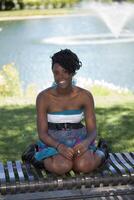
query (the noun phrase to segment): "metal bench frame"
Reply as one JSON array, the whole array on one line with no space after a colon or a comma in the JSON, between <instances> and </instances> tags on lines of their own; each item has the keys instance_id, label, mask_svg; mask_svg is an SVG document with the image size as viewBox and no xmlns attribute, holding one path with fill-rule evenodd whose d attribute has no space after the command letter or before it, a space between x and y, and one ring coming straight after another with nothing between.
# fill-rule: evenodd
<instances>
[{"instance_id":1,"label":"metal bench frame","mask_svg":"<svg viewBox=\"0 0 134 200\"><path fill-rule=\"evenodd\" d=\"M106 168L96 170L95 172L88 174L76 174L72 171L63 176L58 176L54 174L47 172L44 170L35 169L34 167L29 164L24 164L20 161L14 161L16 162L9 161L4 165L1 161L0 164L0 199L4 200L8 199L13 200L13 199L17 200L27 199L25 200L36 199L40 200L47 199L90 199L99 198L107 199L108 196L116 197L120 195L125 197L126 195L130 199L134 199L134 151L129 153L110 153L110 157L108 162L105 167Z\"/></svg>"}]
</instances>

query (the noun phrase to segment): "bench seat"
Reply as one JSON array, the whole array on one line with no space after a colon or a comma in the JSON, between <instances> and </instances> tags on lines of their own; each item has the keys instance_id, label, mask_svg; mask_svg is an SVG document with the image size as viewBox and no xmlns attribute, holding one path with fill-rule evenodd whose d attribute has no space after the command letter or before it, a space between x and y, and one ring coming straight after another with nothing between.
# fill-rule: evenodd
<instances>
[{"instance_id":1,"label":"bench seat","mask_svg":"<svg viewBox=\"0 0 134 200\"><path fill-rule=\"evenodd\" d=\"M29 200L34 199L38 200L49 199L93 199L93 200L98 199L130 199L134 200L134 152L127 152L123 153L110 153L109 160L106 165L103 169L99 169L89 174L85 174L81 173L77 174L72 171L63 176L58 176L54 174L48 172L44 170L40 170L35 168L29 164L23 164L20 160L13 162L8 160L6 164L0 163L0 200Z\"/></svg>"}]
</instances>

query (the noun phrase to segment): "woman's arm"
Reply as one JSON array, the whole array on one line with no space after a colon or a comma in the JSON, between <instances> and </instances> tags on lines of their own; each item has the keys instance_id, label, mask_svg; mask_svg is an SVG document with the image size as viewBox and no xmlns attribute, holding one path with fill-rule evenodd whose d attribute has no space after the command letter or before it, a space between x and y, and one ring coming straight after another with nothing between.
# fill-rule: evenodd
<instances>
[{"instance_id":1,"label":"woman's arm","mask_svg":"<svg viewBox=\"0 0 134 200\"><path fill-rule=\"evenodd\" d=\"M56 148L59 152L61 154L65 157L70 160L72 160L74 151L73 150L72 148L69 148L64 145L65 144L60 144L59 142L55 140L50 136L48 134L48 129L47 112L48 108L49 98L42 93L40 93L37 98L36 104L37 114L37 126L39 139L49 146Z\"/></svg>"},{"instance_id":2,"label":"woman's arm","mask_svg":"<svg viewBox=\"0 0 134 200\"><path fill-rule=\"evenodd\" d=\"M37 116L37 127L39 139L49 146L55 147L56 148L59 143L48 135L48 129L47 114L48 104L49 100L47 96L47 94L46 96L43 92L41 93L37 96L36 104Z\"/></svg>"},{"instance_id":3,"label":"woman's arm","mask_svg":"<svg viewBox=\"0 0 134 200\"><path fill-rule=\"evenodd\" d=\"M86 144L89 145L93 142L95 141L97 135L96 126L96 120L94 108L94 101L93 97L91 93L87 92L87 94L85 100L85 112L84 110L85 119L86 127L88 135L87 139L85 141L85 146Z\"/></svg>"},{"instance_id":4,"label":"woman's arm","mask_svg":"<svg viewBox=\"0 0 134 200\"><path fill-rule=\"evenodd\" d=\"M83 154L88 148L91 143L95 141L97 133L96 132L96 121L94 107L94 103L93 96L89 92L84 90L83 95L83 103L84 111L85 121L87 132L87 138L80 143L75 146L74 149L74 150L77 155L78 151L79 153L80 151L79 156Z\"/></svg>"}]
</instances>

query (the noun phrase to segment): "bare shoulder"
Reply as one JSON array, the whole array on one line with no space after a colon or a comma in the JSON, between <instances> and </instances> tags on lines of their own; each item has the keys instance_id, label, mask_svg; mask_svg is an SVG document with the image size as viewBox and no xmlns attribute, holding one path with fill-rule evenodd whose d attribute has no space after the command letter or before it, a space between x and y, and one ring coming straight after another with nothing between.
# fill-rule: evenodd
<instances>
[{"instance_id":1,"label":"bare shoulder","mask_svg":"<svg viewBox=\"0 0 134 200\"><path fill-rule=\"evenodd\" d=\"M78 89L82 98L86 100L91 100L92 101L93 100L93 96L91 92L90 91L83 88L78 87Z\"/></svg>"},{"instance_id":2,"label":"bare shoulder","mask_svg":"<svg viewBox=\"0 0 134 200\"><path fill-rule=\"evenodd\" d=\"M48 102L50 98L52 91L51 93L52 89L51 87L49 88L48 88L40 92L37 96L36 100L37 104L39 102Z\"/></svg>"},{"instance_id":3,"label":"bare shoulder","mask_svg":"<svg viewBox=\"0 0 134 200\"><path fill-rule=\"evenodd\" d=\"M94 100L93 96L91 92L85 89L81 88L80 89L81 93L80 91L81 95L80 93L81 101L81 102L86 111L89 111L94 110Z\"/></svg>"}]
</instances>

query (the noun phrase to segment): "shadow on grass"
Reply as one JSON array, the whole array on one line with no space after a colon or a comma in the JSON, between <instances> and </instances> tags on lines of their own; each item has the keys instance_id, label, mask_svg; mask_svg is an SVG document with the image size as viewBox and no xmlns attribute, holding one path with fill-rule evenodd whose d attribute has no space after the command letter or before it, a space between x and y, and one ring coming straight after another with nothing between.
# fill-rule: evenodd
<instances>
[{"instance_id":1,"label":"shadow on grass","mask_svg":"<svg viewBox=\"0 0 134 200\"><path fill-rule=\"evenodd\" d=\"M0 108L0 156L0 160L1 160L5 161L10 159L11 160L20 159L21 153L28 144L33 142L35 141L37 137L36 128L36 118L35 107L33 106L24 106L26 107L18 106L7 106L9 107Z\"/></svg>"},{"instance_id":2,"label":"shadow on grass","mask_svg":"<svg viewBox=\"0 0 134 200\"><path fill-rule=\"evenodd\" d=\"M33 142L37 139L36 122L36 114L34 106L9 106L5 107L1 107L0 110L0 160L4 161L20 159L22 151L24 150L27 145ZM120 106L116 106L108 108L96 108L96 112L98 131L98 137L103 137L107 140L112 151L134 151L134 131L133 133L134 127L134 114L133 110L134 104L132 105Z\"/></svg>"},{"instance_id":3,"label":"shadow on grass","mask_svg":"<svg viewBox=\"0 0 134 200\"><path fill-rule=\"evenodd\" d=\"M128 104L130 105L122 106L116 106L108 108L97 108L96 111L97 122L98 132L98 136L101 137L105 138L107 140L110 147L111 151L116 152L134 151L134 114L133 107L134 109L134 104Z\"/></svg>"}]
</instances>

